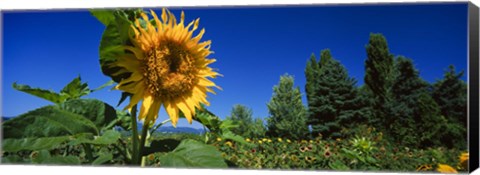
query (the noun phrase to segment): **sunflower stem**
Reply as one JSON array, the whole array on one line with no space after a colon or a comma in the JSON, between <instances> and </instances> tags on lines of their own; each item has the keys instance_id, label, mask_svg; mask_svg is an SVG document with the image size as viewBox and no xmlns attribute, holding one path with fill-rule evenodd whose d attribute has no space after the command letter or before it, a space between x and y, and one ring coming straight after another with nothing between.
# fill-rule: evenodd
<instances>
[{"instance_id":1,"label":"sunflower stem","mask_svg":"<svg viewBox=\"0 0 480 175\"><path fill-rule=\"evenodd\" d=\"M143 154L144 152L146 139L149 127L149 121L145 121L147 122L144 122L142 129L142 133L140 143L140 147L139 156L140 154L139 158L142 158L137 161L139 161L138 163L143 167L145 163L143 158Z\"/></svg>"},{"instance_id":2,"label":"sunflower stem","mask_svg":"<svg viewBox=\"0 0 480 175\"><path fill-rule=\"evenodd\" d=\"M132 120L131 118L132 124L132 160L133 164L137 164L138 160L139 153L137 152L139 151L138 146L138 135L137 122L136 115L137 109L137 105L135 105L132 107L131 114Z\"/></svg>"}]
</instances>

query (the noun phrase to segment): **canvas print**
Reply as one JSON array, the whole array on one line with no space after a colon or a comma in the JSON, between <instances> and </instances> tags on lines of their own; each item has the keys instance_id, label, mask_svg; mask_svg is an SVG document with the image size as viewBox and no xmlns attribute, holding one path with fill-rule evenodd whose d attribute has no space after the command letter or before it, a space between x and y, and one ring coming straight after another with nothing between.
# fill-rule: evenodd
<instances>
[{"instance_id":1,"label":"canvas print","mask_svg":"<svg viewBox=\"0 0 480 175\"><path fill-rule=\"evenodd\" d=\"M3 67L1 164L12 164L192 168L340 171L462 173L468 171L469 151L467 145L467 41L468 3L433 3L427 4L313 5L284 6L193 7L68 10L26 11L7 11L3 13Z\"/></svg>"}]
</instances>

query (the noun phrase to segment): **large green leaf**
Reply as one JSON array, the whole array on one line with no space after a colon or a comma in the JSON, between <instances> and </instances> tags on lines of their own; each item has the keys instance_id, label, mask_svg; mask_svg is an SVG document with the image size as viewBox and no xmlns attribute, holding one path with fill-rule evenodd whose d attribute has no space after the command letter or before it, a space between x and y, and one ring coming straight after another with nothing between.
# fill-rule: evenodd
<instances>
[{"instance_id":1,"label":"large green leaf","mask_svg":"<svg viewBox=\"0 0 480 175\"><path fill-rule=\"evenodd\" d=\"M41 150L43 149L48 150L56 148L62 143L65 142L71 138L68 136L60 136L58 137L53 137L37 138L33 138L11 139L6 139L2 140L2 150L8 152L16 152L22 150L31 150L29 151L37 150Z\"/></svg>"},{"instance_id":2,"label":"large green leaf","mask_svg":"<svg viewBox=\"0 0 480 175\"><path fill-rule=\"evenodd\" d=\"M26 113L7 121L2 124L3 128L4 138L17 138L40 137L45 137L60 136L71 135L79 133L91 133L98 134L98 130L93 122L83 116L61 109L57 106L46 106Z\"/></svg>"},{"instance_id":3,"label":"large green leaf","mask_svg":"<svg viewBox=\"0 0 480 175\"><path fill-rule=\"evenodd\" d=\"M80 159L78 157L72 156L51 156L48 150L41 150L39 151L34 152L34 156L32 156L32 162L40 164L51 164L60 165L58 164L67 165L77 165L81 163Z\"/></svg>"},{"instance_id":4,"label":"large green leaf","mask_svg":"<svg viewBox=\"0 0 480 175\"><path fill-rule=\"evenodd\" d=\"M113 14L114 11L112 10L98 10L92 9L94 10L90 10L90 13L97 18L100 22L106 26L111 23L111 22L115 20L115 16Z\"/></svg>"},{"instance_id":5,"label":"large green leaf","mask_svg":"<svg viewBox=\"0 0 480 175\"><path fill-rule=\"evenodd\" d=\"M65 101L66 97L59 94L51 90L47 90L39 88L33 88L27 85L20 85L16 83L13 83L13 88L20 91L36 96L52 102L55 103L60 103L64 101Z\"/></svg>"},{"instance_id":6,"label":"large green leaf","mask_svg":"<svg viewBox=\"0 0 480 175\"><path fill-rule=\"evenodd\" d=\"M116 110L111 106L101 101L94 99L77 99L73 100L69 100L59 105L60 109L74 113L82 116L88 119L93 122L98 129L99 130L106 126L111 122L116 119Z\"/></svg>"},{"instance_id":7,"label":"large green leaf","mask_svg":"<svg viewBox=\"0 0 480 175\"><path fill-rule=\"evenodd\" d=\"M100 165L106 163L111 160L113 159L113 155L110 153L105 153L107 154L102 154L92 162L92 165Z\"/></svg>"},{"instance_id":8,"label":"large green leaf","mask_svg":"<svg viewBox=\"0 0 480 175\"><path fill-rule=\"evenodd\" d=\"M227 165L222 157L220 152L213 146L202 143L191 139L187 139L182 141L178 147L173 151L163 155L159 157L160 159L161 166L168 167L185 167L208 168L226 168Z\"/></svg>"},{"instance_id":9,"label":"large green leaf","mask_svg":"<svg viewBox=\"0 0 480 175\"><path fill-rule=\"evenodd\" d=\"M71 144L78 145L76 144L86 143L100 145L107 145L116 143L119 139L120 139L121 135L118 131L110 130L108 130L100 136L96 136L84 134L84 135L78 137L69 144Z\"/></svg>"},{"instance_id":10,"label":"large green leaf","mask_svg":"<svg viewBox=\"0 0 480 175\"><path fill-rule=\"evenodd\" d=\"M112 75L115 73L125 68L120 67L114 67L111 63L116 61L118 56L125 53L123 46L129 43L129 38L131 27L131 23L127 12L123 10L117 10L109 12L114 17L114 21L109 21L103 33L99 48L100 60L101 67L102 71L105 75L110 76L115 82L119 82L121 79L129 77L129 73L125 73L117 75Z\"/></svg>"}]
</instances>

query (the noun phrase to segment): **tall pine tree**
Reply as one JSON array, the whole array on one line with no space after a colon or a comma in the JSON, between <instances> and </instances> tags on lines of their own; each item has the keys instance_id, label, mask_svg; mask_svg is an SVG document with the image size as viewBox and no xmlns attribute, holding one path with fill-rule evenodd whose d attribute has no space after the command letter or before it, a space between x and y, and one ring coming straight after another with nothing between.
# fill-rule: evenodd
<instances>
[{"instance_id":1,"label":"tall pine tree","mask_svg":"<svg viewBox=\"0 0 480 175\"><path fill-rule=\"evenodd\" d=\"M313 74L314 76L310 78L307 78L307 88L312 87L307 92L309 108L308 117L308 124L312 126L312 132L315 136L319 133L326 137L331 137L335 138L340 136L340 130L344 127L349 127L353 123L359 123L363 121L363 115L361 107L361 100L358 95L355 85L357 81L349 77L345 68L336 60L332 58L330 51L327 49L321 51L321 57L317 67L313 66L316 61L311 59L307 64L306 75ZM309 74L310 69L314 72Z\"/></svg>"},{"instance_id":2,"label":"tall pine tree","mask_svg":"<svg viewBox=\"0 0 480 175\"><path fill-rule=\"evenodd\" d=\"M308 129L306 123L306 110L302 102L300 90L298 87L294 87L294 78L287 74L280 77L280 81L278 85L274 86L273 91L273 95L270 101L267 105L270 115L267 119L267 129L268 127L267 135L274 137L283 137L295 139L305 138L308 134Z\"/></svg>"},{"instance_id":3,"label":"tall pine tree","mask_svg":"<svg viewBox=\"0 0 480 175\"><path fill-rule=\"evenodd\" d=\"M445 123L440 114L438 106L429 94L429 84L419 77L419 73L414 66L412 60L400 56L397 60L395 66L397 74L396 78L393 82L391 90L393 99L388 102L389 106L386 119L388 124L387 128L390 132L390 136L397 142L405 145L418 147L421 146L432 146L438 143L440 128Z\"/></svg>"},{"instance_id":4,"label":"tall pine tree","mask_svg":"<svg viewBox=\"0 0 480 175\"><path fill-rule=\"evenodd\" d=\"M366 47L367 54L367 58L365 62L365 74L364 81L367 86L372 93L374 99L373 104L373 108L375 111L375 117L379 123L375 123L373 124L375 127L384 128L387 124L385 120L387 107L384 105L388 104L391 98L391 89L394 77L394 60L393 56L389 51L386 39L382 34L370 34L369 43Z\"/></svg>"},{"instance_id":5,"label":"tall pine tree","mask_svg":"<svg viewBox=\"0 0 480 175\"><path fill-rule=\"evenodd\" d=\"M447 127L443 130L444 134L444 137L442 137L442 142L446 144L450 147L454 147L462 149L466 148L467 132L467 85L461 78L465 72L462 71L457 73L454 66L450 64L449 68L444 75L444 78L434 83L432 96L439 106L441 111L441 114L447 119L448 123Z\"/></svg>"}]
</instances>

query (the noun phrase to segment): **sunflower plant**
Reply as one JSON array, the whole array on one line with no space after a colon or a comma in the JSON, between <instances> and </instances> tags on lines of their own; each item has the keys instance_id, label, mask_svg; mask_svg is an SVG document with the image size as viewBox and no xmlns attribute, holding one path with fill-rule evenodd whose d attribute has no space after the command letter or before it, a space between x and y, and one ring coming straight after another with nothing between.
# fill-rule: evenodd
<instances>
[{"instance_id":1,"label":"sunflower plant","mask_svg":"<svg viewBox=\"0 0 480 175\"><path fill-rule=\"evenodd\" d=\"M160 108L163 107L169 116L162 124L170 121L175 127L180 117L186 118L190 125L198 112L204 110L203 105L209 105L207 98L207 93L214 93L213 88L221 89L208 78L215 78L221 75L209 66L217 60L208 57L213 53L210 49L211 40L201 41L206 29L196 32L199 27L199 18L186 24L184 12L181 12L179 21L173 13L164 8L159 16L153 9L147 12L139 9L135 10L116 10L112 11L102 10L91 11L94 16L106 26L100 45L100 62L103 73L111 78L118 84L113 88L123 92L119 104L128 98L130 99L128 103L123 109L131 115L132 137L131 160L133 164L142 164L145 160L144 153L149 144L149 129L156 128L160 125L155 126ZM143 123L141 133L138 133L137 122ZM137 105L141 106L137 114Z\"/></svg>"},{"instance_id":2,"label":"sunflower plant","mask_svg":"<svg viewBox=\"0 0 480 175\"><path fill-rule=\"evenodd\" d=\"M194 119L212 130L216 128L222 138L241 141L245 139L227 131L233 125L227 121L222 121L204 107L209 105L206 93L215 93L213 88L221 89L211 79L221 75L209 66L216 60L211 58L210 41L202 41L205 29L199 30L199 18L186 24L185 15L182 11L179 18L166 9L162 9L159 16L154 10L146 11L139 9L126 9L122 10L92 10L91 14L105 25L99 47L100 66L103 74L109 76L112 80L98 88L92 90L78 76L58 92L13 83L13 88L47 100L55 104L31 111L2 123L4 129L1 156L2 163L76 164L89 165L113 164L118 165L158 165L164 167L194 167L225 168L227 165L220 152L213 146L194 139L159 139L153 136L156 129L169 121L176 127L178 120L183 117L191 124ZM128 99L128 103L119 110L100 100L94 99L82 99L81 97L110 85L115 85L112 89L122 91L118 106ZM162 106L169 116L159 117L158 113ZM163 121L156 122L160 117ZM136 127L141 123L141 128Z\"/></svg>"}]
</instances>

